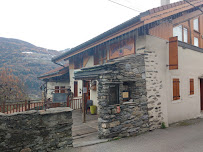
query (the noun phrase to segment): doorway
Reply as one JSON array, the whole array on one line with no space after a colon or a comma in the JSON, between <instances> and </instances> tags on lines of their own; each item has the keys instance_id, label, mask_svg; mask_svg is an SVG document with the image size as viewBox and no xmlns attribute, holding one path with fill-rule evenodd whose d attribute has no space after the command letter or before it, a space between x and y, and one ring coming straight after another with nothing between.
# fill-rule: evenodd
<instances>
[{"instance_id":1,"label":"doorway","mask_svg":"<svg viewBox=\"0 0 203 152\"><path fill-rule=\"evenodd\" d=\"M90 96L91 82L90 80L81 80L83 81L82 86L83 93L82 104L82 108L83 106L86 108L79 110L75 110L72 112L73 122L72 132L73 140L73 147L78 147L87 145L91 143L100 142L104 140L98 140L98 115L92 115L88 109L87 114L86 111L88 100L90 100Z\"/></svg>"},{"instance_id":2,"label":"doorway","mask_svg":"<svg viewBox=\"0 0 203 152\"><path fill-rule=\"evenodd\" d=\"M203 79L200 79L200 99L201 111L203 111Z\"/></svg>"},{"instance_id":3,"label":"doorway","mask_svg":"<svg viewBox=\"0 0 203 152\"><path fill-rule=\"evenodd\" d=\"M87 88L85 89L86 91L84 94L84 98L85 104L86 106L87 101L90 100L90 81L84 81L84 88Z\"/></svg>"}]
</instances>

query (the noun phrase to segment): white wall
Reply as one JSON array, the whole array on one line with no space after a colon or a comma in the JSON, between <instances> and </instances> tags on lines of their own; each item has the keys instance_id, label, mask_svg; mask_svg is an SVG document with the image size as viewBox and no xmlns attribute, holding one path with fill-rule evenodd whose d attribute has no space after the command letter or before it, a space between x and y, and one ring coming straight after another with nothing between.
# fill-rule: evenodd
<instances>
[{"instance_id":1,"label":"white wall","mask_svg":"<svg viewBox=\"0 0 203 152\"><path fill-rule=\"evenodd\" d=\"M58 87L62 86L66 86L64 87L67 88L70 86L70 83L67 81L68 82L64 81L62 82L47 82L47 98L51 98L52 100L52 92L54 92L55 88L55 86L60 86Z\"/></svg>"},{"instance_id":2,"label":"white wall","mask_svg":"<svg viewBox=\"0 0 203 152\"><path fill-rule=\"evenodd\" d=\"M97 89L96 91L92 90L90 90L90 100L93 100L93 104L97 106L98 105L97 94ZM70 84L72 92L74 92L74 80L75 82L74 77L74 71L75 71L74 69L70 69L69 71L70 75ZM78 81L78 95L80 99L82 96L82 80L75 80ZM93 56L91 56L88 61L85 67L90 67L94 66L94 60Z\"/></svg>"},{"instance_id":3,"label":"white wall","mask_svg":"<svg viewBox=\"0 0 203 152\"><path fill-rule=\"evenodd\" d=\"M200 116L200 86L200 81L199 76L203 75L203 53L198 52L188 49L183 49L182 47L178 47L178 57L179 63L178 70L170 70L168 76L168 86L169 98L168 107L169 123L175 122L186 119L194 118ZM172 79L175 78L179 78L180 82L180 100L173 101L172 94L173 94L172 85ZM190 78L194 78L194 95L190 95L190 86L189 82Z\"/></svg>"},{"instance_id":4,"label":"white wall","mask_svg":"<svg viewBox=\"0 0 203 152\"><path fill-rule=\"evenodd\" d=\"M161 101L163 116L165 122L171 123L200 116L200 80L197 78L203 74L203 53L198 52L188 49L183 49L182 47L178 47L178 59L179 63L178 70L169 70L168 63L169 65L169 45L167 41L153 36L147 36L146 41L146 49L151 51L155 51L155 56L158 64L153 70L158 71L158 76L162 84L162 89L159 90L161 97L158 99ZM173 101L173 86L172 82L173 78L179 78L180 82L180 100ZM189 78L194 78L194 95L189 95L190 88L189 83Z\"/></svg>"}]
</instances>

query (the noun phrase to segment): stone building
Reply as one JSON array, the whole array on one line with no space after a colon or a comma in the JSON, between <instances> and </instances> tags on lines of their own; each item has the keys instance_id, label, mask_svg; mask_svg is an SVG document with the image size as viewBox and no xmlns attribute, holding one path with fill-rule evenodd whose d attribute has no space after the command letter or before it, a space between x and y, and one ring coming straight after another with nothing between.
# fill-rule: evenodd
<instances>
[{"instance_id":1,"label":"stone building","mask_svg":"<svg viewBox=\"0 0 203 152\"><path fill-rule=\"evenodd\" d=\"M203 1L199 0L188 0L188 2L182 1L161 6L147 11L84 43L73 48L69 51L52 59L53 62L59 62L63 60L69 62L69 70L70 84L71 88L74 92L75 98L83 98L84 104L88 99L93 100L93 104L98 106L98 130L100 138L105 138L119 136L125 136L136 135L140 133L158 128L164 123L167 126L171 123L200 116L203 109L203 40L203 17L202 13Z\"/></svg>"}]
</instances>

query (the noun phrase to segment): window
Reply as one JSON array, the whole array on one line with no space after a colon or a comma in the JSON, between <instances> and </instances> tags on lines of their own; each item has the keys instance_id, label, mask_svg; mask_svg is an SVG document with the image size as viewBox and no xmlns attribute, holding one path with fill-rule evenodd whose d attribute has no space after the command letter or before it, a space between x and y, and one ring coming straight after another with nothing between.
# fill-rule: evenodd
<instances>
[{"instance_id":1,"label":"window","mask_svg":"<svg viewBox=\"0 0 203 152\"><path fill-rule=\"evenodd\" d=\"M181 41L182 41L182 34L183 36L182 31L182 25L180 25L173 28L173 37L178 36L178 40Z\"/></svg>"},{"instance_id":2,"label":"window","mask_svg":"<svg viewBox=\"0 0 203 152\"><path fill-rule=\"evenodd\" d=\"M119 84L113 84L109 86L109 105L119 104L120 103L119 100Z\"/></svg>"},{"instance_id":3,"label":"window","mask_svg":"<svg viewBox=\"0 0 203 152\"><path fill-rule=\"evenodd\" d=\"M175 78L177 79L173 79L173 100L177 100L180 99L180 95L179 86L180 82L179 79Z\"/></svg>"},{"instance_id":4,"label":"window","mask_svg":"<svg viewBox=\"0 0 203 152\"><path fill-rule=\"evenodd\" d=\"M59 93L59 86L55 86L55 93Z\"/></svg>"},{"instance_id":5,"label":"window","mask_svg":"<svg viewBox=\"0 0 203 152\"><path fill-rule=\"evenodd\" d=\"M198 19L194 19L193 22L194 30L199 31L199 19L197 18Z\"/></svg>"},{"instance_id":6,"label":"window","mask_svg":"<svg viewBox=\"0 0 203 152\"><path fill-rule=\"evenodd\" d=\"M188 32L187 28L183 28L184 35L183 33L184 36L183 39L184 42L188 43Z\"/></svg>"},{"instance_id":7,"label":"window","mask_svg":"<svg viewBox=\"0 0 203 152\"><path fill-rule=\"evenodd\" d=\"M178 40L181 41L188 43L188 29L184 27L181 25L174 27L173 30L173 37L174 37L178 36Z\"/></svg>"},{"instance_id":8,"label":"window","mask_svg":"<svg viewBox=\"0 0 203 152\"><path fill-rule=\"evenodd\" d=\"M190 95L193 95L194 93L194 79L190 79Z\"/></svg>"},{"instance_id":9,"label":"window","mask_svg":"<svg viewBox=\"0 0 203 152\"><path fill-rule=\"evenodd\" d=\"M61 86L60 89L60 93L65 93L65 86Z\"/></svg>"},{"instance_id":10,"label":"window","mask_svg":"<svg viewBox=\"0 0 203 152\"><path fill-rule=\"evenodd\" d=\"M199 46L199 39L196 37L194 37L194 46L200 47Z\"/></svg>"},{"instance_id":11,"label":"window","mask_svg":"<svg viewBox=\"0 0 203 152\"><path fill-rule=\"evenodd\" d=\"M78 82L76 81L74 81L74 97L78 97Z\"/></svg>"}]
</instances>

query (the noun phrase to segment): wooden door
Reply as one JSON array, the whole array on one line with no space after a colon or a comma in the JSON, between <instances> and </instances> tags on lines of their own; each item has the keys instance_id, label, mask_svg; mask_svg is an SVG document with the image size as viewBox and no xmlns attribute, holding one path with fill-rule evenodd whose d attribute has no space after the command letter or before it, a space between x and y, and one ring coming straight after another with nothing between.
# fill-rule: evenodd
<instances>
[{"instance_id":1,"label":"wooden door","mask_svg":"<svg viewBox=\"0 0 203 152\"><path fill-rule=\"evenodd\" d=\"M201 104L200 102L201 106L201 110L203 110L203 79L200 79L200 94Z\"/></svg>"},{"instance_id":2,"label":"wooden door","mask_svg":"<svg viewBox=\"0 0 203 152\"><path fill-rule=\"evenodd\" d=\"M78 82L76 81L74 81L74 97L78 97Z\"/></svg>"}]
</instances>

